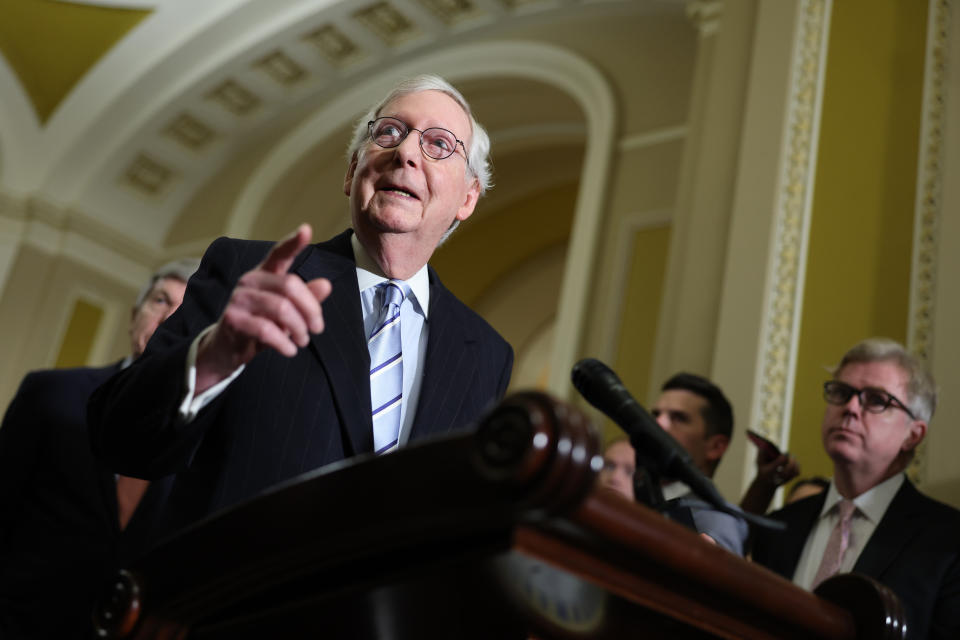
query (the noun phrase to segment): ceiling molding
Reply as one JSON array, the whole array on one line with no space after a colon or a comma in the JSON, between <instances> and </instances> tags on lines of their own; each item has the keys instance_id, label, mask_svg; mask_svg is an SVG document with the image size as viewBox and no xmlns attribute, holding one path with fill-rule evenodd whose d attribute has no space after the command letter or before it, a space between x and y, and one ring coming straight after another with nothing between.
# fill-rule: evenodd
<instances>
[{"instance_id":1,"label":"ceiling molding","mask_svg":"<svg viewBox=\"0 0 960 640\"><path fill-rule=\"evenodd\" d=\"M586 61L570 52L551 45L528 42L464 44L426 55L402 66L395 66L342 94L290 132L277 143L247 180L228 221L226 234L232 237L249 237L270 192L297 162L322 140L356 119L358 109L377 102L391 89L397 78L430 71L441 75L454 82L481 77L511 76L546 82L568 93L579 102L590 99L584 83L576 79L575 69L585 76L600 75Z\"/></svg>"}]
</instances>

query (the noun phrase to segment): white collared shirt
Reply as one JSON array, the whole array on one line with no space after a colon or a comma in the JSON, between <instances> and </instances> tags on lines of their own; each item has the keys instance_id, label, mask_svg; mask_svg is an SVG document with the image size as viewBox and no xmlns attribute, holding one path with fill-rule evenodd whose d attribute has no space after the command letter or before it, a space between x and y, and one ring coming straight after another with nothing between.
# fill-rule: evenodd
<instances>
[{"instance_id":1,"label":"white collared shirt","mask_svg":"<svg viewBox=\"0 0 960 640\"><path fill-rule=\"evenodd\" d=\"M401 335L404 366L403 385L404 401L401 406L401 429L399 445L408 442L419 398L427 345L428 329L427 317L429 308L429 278L427 266L423 265L407 282L412 292L401 306ZM387 280L375 262L365 250L354 232L350 237L356 264L356 274L360 294L365 337L369 335L378 313L373 307L376 286ZM197 336L192 343L188 353L186 365L186 393L178 411L185 422L192 421L199 411L219 395L245 369L243 364L228 377L195 397L196 377L196 356L198 345L203 336L212 329L213 324Z\"/></svg>"},{"instance_id":2,"label":"white collared shirt","mask_svg":"<svg viewBox=\"0 0 960 640\"><path fill-rule=\"evenodd\" d=\"M843 559L839 572L844 573L852 571L860 555L905 479L904 473L898 473L856 497L853 501L856 508L852 521L849 545ZM838 510L833 508L843 499L832 480L817 521L808 536L793 577L793 582L806 589L810 589L822 560L829 538L839 519Z\"/></svg>"}]
</instances>

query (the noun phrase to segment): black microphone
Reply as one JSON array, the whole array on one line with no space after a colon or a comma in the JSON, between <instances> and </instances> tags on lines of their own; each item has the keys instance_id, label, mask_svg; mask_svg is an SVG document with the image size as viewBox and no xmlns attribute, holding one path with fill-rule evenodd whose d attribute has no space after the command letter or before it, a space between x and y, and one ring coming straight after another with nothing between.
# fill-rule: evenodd
<instances>
[{"instance_id":1,"label":"black microphone","mask_svg":"<svg viewBox=\"0 0 960 640\"><path fill-rule=\"evenodd\" d=\"M745 512L724 500L711 481L694 464L687 451L671 436L663 430L643 407L635 400L616 375L607 365L593 358L586 358L576 363L571 372L572 383L585 399L608 416L628 434L632 446L637 450L644 452L644 458L655 467L652 472L683 482L697 495L720 510L739 516L755 524L774 529L785 529L784 523Z\"/></svg>"},{"instance_id":2,"label":"black microphone","mask_svg":"<svg viewBox=\"0 0 960 640\"><path fill-rule=\"evenodd\" d=\"M671 436L662 429L648 412L636 401L617 376L607 365L593 358L580 360L573 368L571 375L573 385L587 401L607 415L627 433L634 448L644 452L648 460L656 466L651 472L682 481L692 487L701 484L702 473L695 466L687 451Z\"/></svg>"}]
</instances>

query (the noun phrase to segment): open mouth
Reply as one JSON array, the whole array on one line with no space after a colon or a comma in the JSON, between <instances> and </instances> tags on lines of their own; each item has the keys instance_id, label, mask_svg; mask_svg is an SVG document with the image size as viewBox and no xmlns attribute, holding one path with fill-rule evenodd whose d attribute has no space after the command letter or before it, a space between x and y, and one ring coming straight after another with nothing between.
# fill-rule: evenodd
<instances>
[{"instance_id":1,"label":"open mouth","mask_svg":"<svg viewBox=\"0 0 960 640\"><path fill-rule=\"evenodd\" d=\"M379 190L386 192L397 194L412 199L419 200L418 196L410 191L407 190L400 187L392 186L388 186Z\"/></svg>"}]
</instances>

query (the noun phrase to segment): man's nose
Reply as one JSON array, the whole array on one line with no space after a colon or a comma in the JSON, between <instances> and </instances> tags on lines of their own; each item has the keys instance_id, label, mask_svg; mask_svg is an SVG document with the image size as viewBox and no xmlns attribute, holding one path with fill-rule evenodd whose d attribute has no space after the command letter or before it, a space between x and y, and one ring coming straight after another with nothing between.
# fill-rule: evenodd
<instances>
[{"instance_id":1,"label":"man's nose","mask_svg":"<svg viewBox=\"0 0 960 640\"><path fill-rule=\"evenodd\" d=\"M857 393L851 393L850 397L844 406L845 410L854 410L859 411L863 408L860 399L860 395Z\"/></svg>"},{"instance_id":2,"label":"man's nose","mask_svg":"<svg viewBox=\"0 0 960 640\"><path fill-rule=\"evenodd\" d=\"M395 156L404 164L416 165L420 160L422 156L422 152L420 146L420 135L417 131L411 130L406 137L395 149Z\"/></svg>"},{"instance_id":3,"label":"man's nose","mask_svg":"<svg viewBox=\"0 0 960 640\"><path fill-rule=\"evenodd\" d=\"M658 425L665 431L669 431L670 427L670 422L668 417L666 413L660 413L655 419Z\"/></svg>"}]
</instances>

